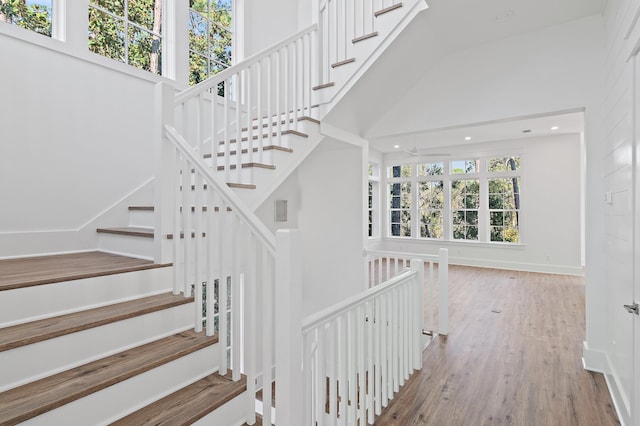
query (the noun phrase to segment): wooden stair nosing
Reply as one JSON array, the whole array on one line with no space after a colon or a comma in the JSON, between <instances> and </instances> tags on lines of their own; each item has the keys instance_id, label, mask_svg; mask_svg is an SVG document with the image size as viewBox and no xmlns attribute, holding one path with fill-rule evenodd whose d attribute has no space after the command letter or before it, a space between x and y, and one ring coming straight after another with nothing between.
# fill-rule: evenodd
<instances>
[{"instance_id":1,"label":"wooden stair nosing","mask_svg":"<svg viewBox=\"0 0 640 426\"><path fill-rule=\"evenodd\" d=\"M291 129L289 130L284 130L280 132L280 136L285 136L290 134L306 138L309 138L308 134L295 130ZM237 137L228 141L231 145L237 143ZM253 135L251 140L256 140L260 139L260 135ZM246 142L250 139L246 136L240 139L241 142ZM263 140L269 138L269 134L263 134L262 137ZM273 132L271 136L276 137L278 136L278 132ZM218 145L225 145L225 141L219 141Z\"/></svg>"},{"instance_id":2,"label":"wooden stair nosing","mask_svg":"<svg viewBox=\"0 0 640 426\"><path fill-rule=\"evenodd\" d=\"M250 184L234 183L228 182L227 185L232 188L247 189L256 189L256 185L254 184Z\"/></svg>"},{"instance_id":3,"label":"wooden stair nosing","mask_svg":"<svg viewBox=\"0 0 640 426\"><path fill-rule=\"evenodd\" d=\"M327 83L321 84L313 87L312 90L319 90L335 86L335 82L329 82Z\"/></svg>"},{"instance_id":4,"label":"wooden stair nosing","mask_svg":"<svg viewBox=\"0 0 640 426\"><path fill-rule=\"evenodd\" d=\"M129 206L128 209L130 211L154 211L154 206Z\"/></svg>"},{"instance_id":5,"label":"wooden stair nosing","mask_svg":"<svg viewBox=\"0 0 640 426\"><path fill-rule=\"evenodd\" d=\"M242 163L241 166L243 168L260 168L264 169L275 170L277 166L261 163L251 162L249 163ZM226 166L222 165L221 166L217 166L217 170L220 171L224 171ZM236 170L237 168L237 164L230 164L230 169L232 170Z\"/></svg>"},{"instance_id":6,"label":"wooden stair nosing","mask_svg":"<svg viewBox=\"0 0 640 426\"><path fill-rule=\"evenodd\" d=\"M152 296L105 306L16 325L0 329L0 352L5 351L66 335L143 315L193 302L193 298L187 298L169 293Z\"/></svg>"},{"instance_id":7,"label":"wooden stair nosing","mask_svg":"<svg viewBox=\"0 0 640 426\"><path fill-rule=\"evenodd\" d=\"M403 6L401 2L385 8L384 8L375 12L374 15L376 18L382 15L392 11L400 8Z\"/></svg>"},{"instance_id":8,"label":"wooden stair nosing","mask_svg":"<svg viewBox=\"0 0 640 426\"><path fill-rule=\"evenodd\" d=\"M140 237L150 238L154 238L154 228L126 227L120 227L118 228L98 228L96 231L99 233L111 234L120 235Z\"/></svg>"},{"instance_id":9,"label":"wooden stair nosing","mask_svg":"<svg viewBox=\"0 0 640 426\"><path fill-rule=\"evenodd\" d=\"M335 68L352 63L354 63L356 59L354 58L350 58L332 64L331 67L331 68Z\"/></svg>"},{"instance_id":10,"label":"wooden stair nosing","mask_svg":"<svg viewBox=\"0 0 640 426\"><path fill-rule=\"evenodd\" d=\"M352 43L355 44L362 41L375 37L376 37L380 34L376 31L360 36L356 37L352 39Z\"/></svg>"},{"instance_id":11,"label":"wooden stair nosing","mask_svg":"<svg viewBox=\"0 0 640 426\"><path fill-rule=\"evenodd\" d=\"M44 270L45 272L50 271L48 275L44 276L39 271L27 272L14 271L12 274L4 273L3 279L0 283L0 291L11 290L41 285L51 284L112 275L168 267L173 264L155 264L151 262L108 253L93 252L70 255L61 255L43 256L37 259L50 259L57 262L62 266L56 266L56 271ZM94 253L116 259L123 259L123 261L114 260L114 266L108 265L93 265L89 268L81 269L73 266L67 259L72 257L83 263L85 258ZM9 259L1 262L15 264L21 261L28 263L29 259Z\"/></svg>"},{"instance_id":12,"label":"wooden stair nosing","mask_svg":"<svg viewBox=\"0 0 640 426\"><path fill-rule=\"evenodd\" d=\"M294 149L282 147L277 145L269 145L263 147L263 151L271 150L275 150L283 152L292 153ZM203 159L210 159L213 155L209 153L203 155ZM215 154L218 157L224 157L226 152L219 152ZM249 152L248 148L243 148L241 151L242 154L246 154ZM237 150L230 150L229 155L237 155ZM258 152L260 148L254 147L252 152Z\"/></svg>"},{"instance_id":13,"label":"wooden stair nosing","mask_svg":"<svg viewBox=\"0 0 640 426\"><path fill-rule=\"evenodd\" d=\"M186 331L143 345L104 358L4 392L0 394L0 425L11 425L22 422L106 388L212 345L218 341L217 336L209 337L202 333Z\"/></svg>"},{"instance_id":14,"label":"wooden stair nosing","mask_svg":"<svg viewBox=\"0 0 640 426\"><path fill-rule=\"evenodd\" d=\"M195 422L243 393L246 389L246 375L240 381L234 382L230 373L224 376L214 373L140 409L112 423L111 426L141 425L151 424L159 426L164 425L186 426Z\"/></svg>"}]
</instances>

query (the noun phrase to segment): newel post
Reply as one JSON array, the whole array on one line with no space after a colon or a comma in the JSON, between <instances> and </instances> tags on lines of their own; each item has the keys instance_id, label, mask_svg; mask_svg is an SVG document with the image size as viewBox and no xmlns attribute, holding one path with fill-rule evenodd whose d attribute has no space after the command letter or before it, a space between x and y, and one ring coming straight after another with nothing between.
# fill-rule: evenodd
<instances>
[{"instance_id":1,"label":"newel post","mask_svg":"<svg viewBox=\"0 0 640 426\"><path fill-rule=\"evenodd\" d=\"M302 292L301 287L302 281L300 233L296 230L278 230L276 234L276 265L275 288L275 357L277 397L276 401L277 419L278 426L297 426L302 423L303 413L303 405L302 392L303 385L302 358Z\"/></svg>"},{"instance_id":2,"label":"newel post","mask_svg":"<svg viewBox=\"0 0 640 426\"><path fill-rule=\"evenodd\" d=\"M175 91L172 86L164 82L160 82L155 85L154 92L154 138L155 154L154 158L155 164L154 199L154 225L155 229L154 246L154 258L156 263L167 263L172 262L171 243L165 236L172 232L172 215L174 211L174 194L173 182L175 178L176 158L176 152L174 147L166 138L165 125L174 126Z\"/></svg>"},{"instance_id":3,"label":"newel post","mask_svg":"<svg viewBox=\"0 0 640 426\"><path fill-rule=\"evenodd\" d=\"M439 264L438 268L439 286L438 290L439 300L438 312L439 316L439 334L446 335L448 334L449 313L449 301L448 256L448 249L444 248L439 248Z\"/></svg>"},{"instance_id":4,"label":"newel post","mask_svg":"<svg viewBox=\"0 0 640 426\"><path fill-rule=\"evenodd\" d=\"M423 336L424 322L425 290L425 285L424 262L420 259L412 259L410 262L410 269L416 273L414 286L415 290L414 296L415 326L412 331L415 333L415 346L413 349L413 367L416 371L422 368L422 351L424 347Z\"/></svg>"}]
</instances>

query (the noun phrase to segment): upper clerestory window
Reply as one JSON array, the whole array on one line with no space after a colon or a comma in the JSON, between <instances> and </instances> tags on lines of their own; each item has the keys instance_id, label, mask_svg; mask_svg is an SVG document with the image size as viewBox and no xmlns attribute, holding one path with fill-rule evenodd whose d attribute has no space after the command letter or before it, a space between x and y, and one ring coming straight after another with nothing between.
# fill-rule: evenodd
<instances>
[{"instance_id":1,"label":"upper clerestory window","mask_svg":"<svg viewBox=\"0 0 640 426\"><path fill-rule=\"evenodd\" d=\"M46 36L51 37L52 33L52 0L0 0L0 22L6 22Z\"/></svg>"}]
</instances>

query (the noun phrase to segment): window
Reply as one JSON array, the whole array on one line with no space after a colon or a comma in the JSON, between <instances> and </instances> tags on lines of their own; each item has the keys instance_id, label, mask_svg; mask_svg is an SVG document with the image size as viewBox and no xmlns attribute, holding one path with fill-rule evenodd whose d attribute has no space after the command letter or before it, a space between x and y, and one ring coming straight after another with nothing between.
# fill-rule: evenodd
<instances>
[{"instance_id":1,"label":"window","mask_svg":"<svg viewBox=\"0 0 640 426\"><path fill-rule=\"evenodd\" d=\"M406 237L418 239L434 239L458 241L473 241L507 243L521 243L520 227L521 213L520 156L503 156L486 158L458 159L446 162L433 162L392 165L387 167L388 202L389 210L387 229L389 237Z\"/></svg>"},{"instance_id":2,"label":"window","mask_svg":"<svg viewBox=\"0 0 640 426\"><path fill-rule=\"evenodd\" d=\"M46 36L51 37L52 33L52 0L0 0L0 21L10 23Z\"/></svg>"},{"instance_id":3,"label":"window","mask_svg":"<svg viewBox=\"0 0 640 426\"><path fill-rule=\"evenodd\" d=\"M193 85L231 66L232 60L232 0L190 0L189 21L189 83Z\"/></svg>"},{"instance_id":4,"label":"window","mask_svg":"<svg viewBox=\"0 0 640 426\"><path fill-rule=\"evenodd\" d=\"M89 20L88 43L90 51L156 74L161 74L162 16L162 6L163 0L89 0Z\"/></svg>"},{"instance_id":5,"label":"window","mask_svg":"<svg viewBox=\"0 0 640 426\"><path fill-rule=\"evenodd\" d=\"M420 238L434 238L443 239L443 229L444 187L444 183L443 180L419 182L420 234Z\"/></svg>"},{"instance_id":6,"label":"window","mask_svg":"<svg viewBox=\"0 0 640 426\"><path fill-rule=\"evenodd\" d=\"M520 200L520 179L518 175L520 168L520 157L497 157L489 159L487 163L489 176L488 182L490 241L516 243L520 241L519 232ZM494 175L503 177L491 177Z\"/></svg>"},{"instance_id":7,"label":"window","mask_svg":"<svg viewBox=\"0 0 640 426\"><path fill-rule=\"evenodd\" d=\"M411 182L406 182L406 178L412 177L412 165L395 165L388 168L389 184L389 191L388 195L389 199L390 231L390 235L394 236L409 237L412 235L411 224L411 214L412 201Z\"/></svg>"},{"instance_id":8,"label":"window","mask_svg":"<svg viewBox=\"0 0 640 426\"><path fill-rule=\"evenodd\" d=\"M390 215L391 235L394 236L411 237L411 183L391 183L389 186L390 208Z\"/></svg>"},{"instance_id":9,"label":"window","mask_svg":"<svg viewBox=\"0 0 640 426\"><path fill-rule=\"evenodd\" d=\"M451 185L451 199L452 235L454 240L478 240L478 222L480 203L480 184L478 179L461 179L459 180L452 180Z\"/></svg>"},{"instance_id":10,"label":"window","mask_svg":"<svg viewBox=\"0 0 640 426\"><path fill-rule=\"evenodd\" d=\"M379 167L375 164L369 164L368 179L368 237L379 237L379 184Z\"/></svg>"}]
</instances>

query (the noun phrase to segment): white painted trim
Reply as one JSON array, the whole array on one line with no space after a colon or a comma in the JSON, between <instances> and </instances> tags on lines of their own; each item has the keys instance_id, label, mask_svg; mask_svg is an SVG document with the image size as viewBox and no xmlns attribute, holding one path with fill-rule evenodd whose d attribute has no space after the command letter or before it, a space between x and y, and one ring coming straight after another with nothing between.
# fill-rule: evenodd
<instances>
[{"instance_id":1,"label":"white painted trim","mask_svg":"<svg viewBox=\"0 0 640 426\"><path fill-rule=\"evenodd\" d=\"M622 396L615 380L611 374L605 374L605 380L619 420L622 426L632 426L631 418L627 415L625 411L620 409L621 406L624 406L624 402Z\"/></svg>"},{"instance_id":2,"label":"white painted trim","mask_svg":"<svg viewBox=\"0 0 640 426\"><path fill-rule=\"evenodd\" d=\"M449 257L449 265L455 265L502 269L507 270L521 271L565 275L580 276L584 276L584 269L581 267L565 265L553 265L519 262L501 261L497 261L493 259L476 259L457 257Z\"/></svg>"},{"instance_id":3,"label":"white painted trim","mask_svg":"<svg viewBox=\"0 0 640 426\"><path fill-rule=\"evenodd\" d=\"M101 251L96 249L88 249L84 250L79 250L67 251L55 252L41 253L25 255L9 256L4 257L0 257L0 260L23 259L21 258L35 258L49 256L60 255L73 254L88 253L90 252ZM65 231L68 232L70 231Z\"/></svg>"},{"instance_id":4,"label":"white painted trim","mask_svg":"<svg viewBox=\"0 0 640 426\"><path fill-rule=\"evenodd\" d=\"M320 127L320 134L324 136L328 137L360 147L364 147L368 145L368 140L362 138L358 135L352 133L332 125L325 122L321 122Z\"/></svg>"},{"instance_id":5,"label":"white painted trim","mask_svg":"<svg viewBox=\"0 0 640 426\"><path fill-rule=\"evenodd\" d=\"M608 371L607 359L605 354L603 351L590 349L587 341L583 341L583 354L582 358L583 368L588 371L596 372L606 374Z\"/></svg>"}]
</instances>

